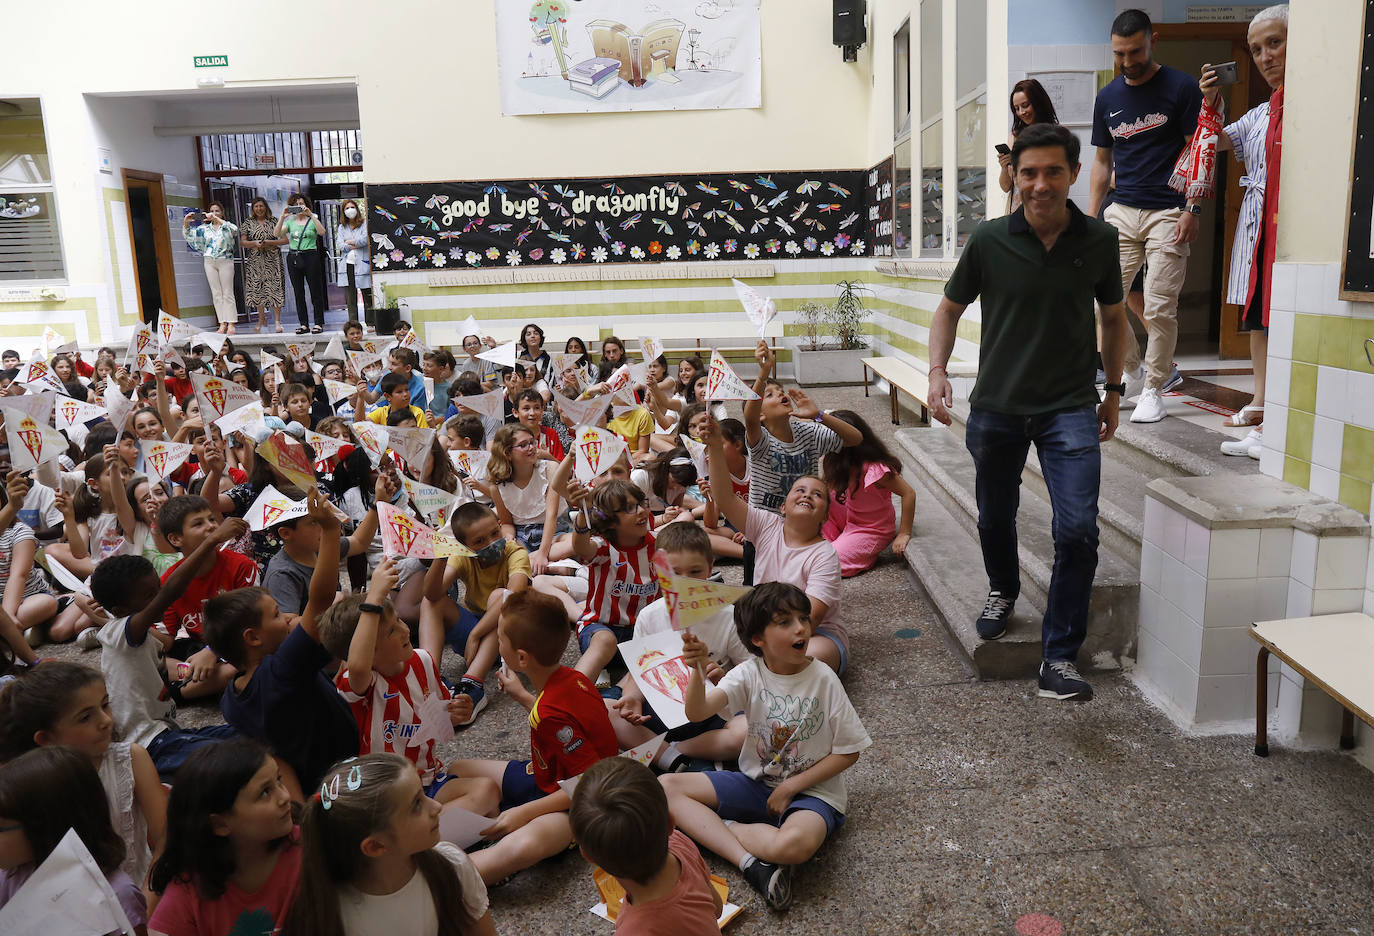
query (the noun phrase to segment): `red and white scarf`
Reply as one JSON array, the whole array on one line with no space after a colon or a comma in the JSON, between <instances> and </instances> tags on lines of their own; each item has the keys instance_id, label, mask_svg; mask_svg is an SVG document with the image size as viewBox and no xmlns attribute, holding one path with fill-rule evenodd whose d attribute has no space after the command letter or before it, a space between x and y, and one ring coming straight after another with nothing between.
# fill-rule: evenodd
<instances>
[{"instance_id":1,"label":"red and white scarf","mask_svg":"<svg viewBox=\"0 0 1374 936\"><path fill-rule=\"evenodd\" d=\"M1223 118L1220 108L1211 106L1204 97L1195 132L1191 140L1179 156L1168 184L1173 189L1184 194L1186 198L1213 198L1215 193L1216 149Z\"/></svg>"}]
</instances>

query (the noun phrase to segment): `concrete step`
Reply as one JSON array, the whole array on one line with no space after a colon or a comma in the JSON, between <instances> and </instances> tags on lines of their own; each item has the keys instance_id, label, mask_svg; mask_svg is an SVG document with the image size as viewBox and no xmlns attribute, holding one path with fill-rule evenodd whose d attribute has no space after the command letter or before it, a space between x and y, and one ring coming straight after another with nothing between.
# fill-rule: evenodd
<instances>
[{"instance_id":1,"label":"concrete step","mask_svg":"<svg viewBox=\"0 0 1374 936\"><path fill-rule=\"evenodd\" d=\"M977 595L969 622L969 631L986 595L986 581L981 572L981 551L978 546L973 463L958 435L938 428L900 430L895 434L904 461L912 466L912 479L919 481L960 527L971 544L977 561L960 572L974 579ZM1120 555L1104 543L1100 550L1090 609L1090 641L1079 661L1084 667L1115 668L1123 657L1134 657L1139 593L1138 561ZM1034 487L1024 487L1018 518L1019 556L1022 580L1020 602L1041 610L1046 606L1053 561L1050 505L1036 494Z\"/></svg>"}]
</instances>

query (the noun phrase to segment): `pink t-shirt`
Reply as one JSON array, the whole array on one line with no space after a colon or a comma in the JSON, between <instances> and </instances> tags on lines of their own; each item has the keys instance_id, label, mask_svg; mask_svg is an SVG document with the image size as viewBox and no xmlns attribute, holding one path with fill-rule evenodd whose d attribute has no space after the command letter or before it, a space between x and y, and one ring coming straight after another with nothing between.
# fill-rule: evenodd
<instances>
[{"instance_id":1,"label":"pink t-shirt","mask_svg":"<svg viewBox=\"0 0 1374 936\"><path fill-rule=\"evenodd\" d=\"M194 883L176 880L166 889L148 925L150 930L170 936L206 936L210 934L231 934L235 936L272 936L279 933L296 894L301 862L298 828L279 853L275 867L264 885L253 893L245 893L230 882L222 896L215 900L206 900L198 892Z\"/></svg>"},{"instance_id":2,"label":"pink t-shirt","mask_svg":"<svg viewBox=\"0 0 1374 936\"><path fill-rule=\"evenodd\" d=\"M824 623L816 630L836 638L847 651L849 644L848 634L841 618L841 568L838 556L832 544L823 538L807 546L793 547L786 544L784 533L784 518L763 509L749 506L745 531L746 538L755 545L755 583L778 582L790 583L802 589L808 596L826 604L828 608Z\"/></svg>"},{"instance_id":3,"label":"pink t-shirt","mask_svg":"<svg viewBox=\"0 0 1374 936\"><path fill-rule=\"evenodd\" d=\"M673 830L668 841L670 855L677 857L682 867L678 882L671 894L639 906L623 901L614 932L619 936L714 936L719 933L713 891L708 870L695 844L679 830Z\"/></svg>"},{"instance_id":4,"label":"pink t-shirt","mask_svg":"<svg viewBox=\"0 0 1374 936\"><path fill-rule=\"evenodd\" d=\"M847 493L843 504L839 503L833 490L830 496L830 508L832 519L837 512L844 516L844 530L849 533L859 531L895 537L896 527L896 514L893 508L891 491L887 488L878 486L878 482L892 473L892 468L882 463L875 462L866 465L859 483Z\"/></svg>"}]
</instances>

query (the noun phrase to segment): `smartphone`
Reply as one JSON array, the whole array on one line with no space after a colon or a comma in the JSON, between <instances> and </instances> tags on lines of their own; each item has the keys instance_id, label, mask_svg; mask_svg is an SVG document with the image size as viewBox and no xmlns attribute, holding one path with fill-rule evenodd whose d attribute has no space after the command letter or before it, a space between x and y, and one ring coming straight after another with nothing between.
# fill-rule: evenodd
<instances>
[{"instance_id":1,"label":"smartphone","mask_svg":"<svg viewBox=\"0 0 1374 936\"><path fill-rule=\"evenodd\" d=\"M995 145L995 150L1002 155L1010 155L1011 149L1006 143L999 143Z\"/></svg>"},{"instance_id":2,"label":"smartphone","mask_svg":"<svg viewBox=\"0 0 1374 936\"><path fill-rule=\"evenodd\" d=\"M1237 83L1239 79L1237 64L1235 61L1231 61L1218 64L1212 66L1211 71L1217 76L1218 84L1223 85L1233 85Z\"/></svg>"},{"instance_id":3,"label":"smartphone","mask_svg":"<svg viewBox=\"0 0 1374 936\"><path fill-rule=\"evenodd\" d=\"M198 212L191 212L186 217L192 224L201 223L202 217Z\"/></svg>"},{"instance_id":4,"label":"smartphone","mask_svg":"<svg viewBox=\"0 0 1374 936\"><path fill-rule=\"evenodd\" d=\"M303 206L297 205L289 206L284 210L288 214L300 214L303 210Z\"/></svg>"}]
</instances>

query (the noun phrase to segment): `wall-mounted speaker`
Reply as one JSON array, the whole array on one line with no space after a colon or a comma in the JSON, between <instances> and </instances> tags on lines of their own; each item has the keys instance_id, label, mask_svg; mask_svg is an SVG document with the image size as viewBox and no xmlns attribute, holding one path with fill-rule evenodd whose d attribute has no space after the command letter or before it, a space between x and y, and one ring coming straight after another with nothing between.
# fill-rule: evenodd
<instances>
[{"instance_id":1,"label":"wall-mounted speaker","mask_svg":"<svg viewBox=\"0 0 1374 936\"><path fill-rule=\"evenodd\" d=\"M833 25L832 40L834 45L842 47L845 61L851 62L857 60L857 49L866 42L866 0L833 0Z\"/></svg>"}]
</instances>

